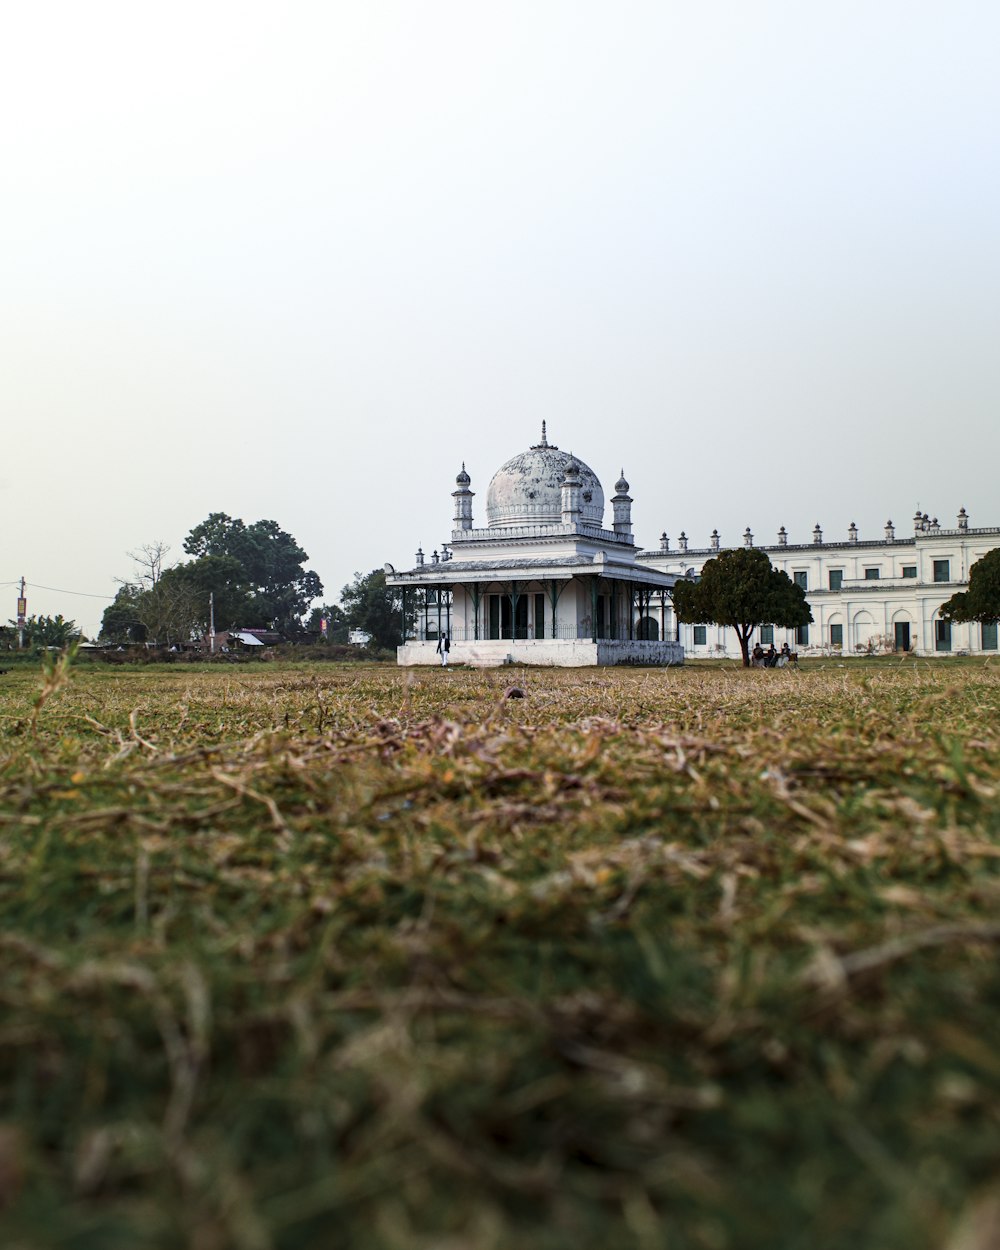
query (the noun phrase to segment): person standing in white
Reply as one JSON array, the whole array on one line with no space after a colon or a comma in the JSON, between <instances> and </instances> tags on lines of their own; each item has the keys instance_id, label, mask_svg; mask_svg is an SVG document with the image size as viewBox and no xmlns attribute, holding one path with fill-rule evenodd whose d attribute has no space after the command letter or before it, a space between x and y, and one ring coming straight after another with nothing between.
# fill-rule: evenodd
<instances>
[{"instance_id":1,"label":"person standing in white","mask_svg":"<svg viewBox=\"0 0 1000 1250\"><path fill-rule=\"evenodd\" d=\"M448 659L450 648L450 640L446 633L438 639L436 650L441 656L441 663L442 667L446 667L448 663Z\"/></svg>"}]
</instances>

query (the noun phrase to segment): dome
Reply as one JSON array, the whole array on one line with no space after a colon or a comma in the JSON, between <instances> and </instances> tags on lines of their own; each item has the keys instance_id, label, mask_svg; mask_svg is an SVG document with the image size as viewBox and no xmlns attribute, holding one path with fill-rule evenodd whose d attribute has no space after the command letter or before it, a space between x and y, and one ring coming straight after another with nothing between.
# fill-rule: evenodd
<instances>
[{"instance_id":1,"label":"dome","mask_svg":"<svg viewBox=\"0 0 1000 1250\"><path fill-rule=\"evenodd\" d=\"M465 462L463 461L460 473L456 477L456 484L460 487L468 487L471 483L471 476L466 472Z\"/></svg>"},{"instance_id":2,"label":"dome","mask_svg":"<svg viewBox=\"0 0 1000 1250\"><path fill-rule=\"evenodd\" d=\"M489 485L486 501L487 522L490 528L525 525L557 525L562 523L561 486L566 468L571 461L575 462L580 482L580 516L582 521L601 527L604 515L604 496L601 484L593 470L569 453L543 442L507 461L495 474Z\"/></svg>"}]
</instances>

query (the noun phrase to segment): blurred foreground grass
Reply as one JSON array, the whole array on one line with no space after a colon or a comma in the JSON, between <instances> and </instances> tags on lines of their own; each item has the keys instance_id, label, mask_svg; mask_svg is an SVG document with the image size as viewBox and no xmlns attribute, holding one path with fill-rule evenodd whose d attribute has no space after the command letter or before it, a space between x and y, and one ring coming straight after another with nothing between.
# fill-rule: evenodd
<instances>
[{"instance_id":1,"label":"blurred foreground grass","mask_svg":"<svg viewBox=\"0 0 1000 1250\"><path fill-rule=\"evenodd\" d=\"M0 679L0 1240L3 1247L436 1250L793 1250L989 1250L1000 1226L1000 758L1000 667L913 662L751 673L739 670L424 672L333 666L79 671L68 680L21 670Z\"/></svg>"}]
</instances>

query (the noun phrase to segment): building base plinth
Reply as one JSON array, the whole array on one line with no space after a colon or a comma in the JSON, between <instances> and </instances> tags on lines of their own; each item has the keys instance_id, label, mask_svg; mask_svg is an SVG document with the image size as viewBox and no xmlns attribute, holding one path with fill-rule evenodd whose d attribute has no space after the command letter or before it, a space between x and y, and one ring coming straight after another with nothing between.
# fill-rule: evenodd
<instances>
[{"instance_id":1,"label":"building base plinth","mask_svg":"<svg viewBox=\"0 0 1000 1250\"><path fill-rule=\"evenodd\" d=\"M526 640L501 639L452 643L449 658L450 664L463 664L475 667L499 667L510 664L562 667L622 665L644 667L663 667L684 664L684 649L678 642L608 639L599 641L550 639ZM411 641L397 648L397 663L401 666L440 666L441 660L434 641Z\"/></svg>"}]
</instances>

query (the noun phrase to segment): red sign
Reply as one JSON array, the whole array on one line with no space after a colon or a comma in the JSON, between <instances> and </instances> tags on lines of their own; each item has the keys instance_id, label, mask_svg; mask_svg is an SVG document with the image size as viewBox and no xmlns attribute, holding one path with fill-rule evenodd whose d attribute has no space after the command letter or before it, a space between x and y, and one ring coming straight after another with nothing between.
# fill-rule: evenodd
<instances>
[{"instance_id":1,"label":"red sign","mask_svg":"<svg viewBox=\"0 0 1000 1250\"><path fill-rule=\"evenodd\" d=\"M17 614L19 618L23 618L26 614L26 598L17 598Z\"/></svg>"},{"instance_id":2,"label":"red sign","mask_svg":"<svg viewBox=\"0 0 1000 1250\"><path fill-rule=\"evenodd\" d=\"M326 618L321 618L320 625L320 629L321 633L325 635L327 633L328 623Z\"/></svg>"}]
</instances>

